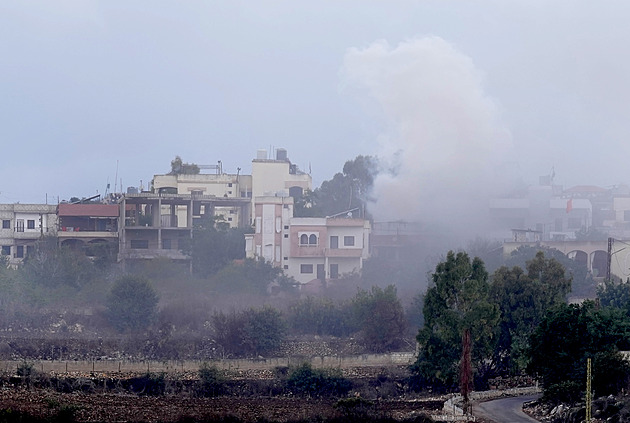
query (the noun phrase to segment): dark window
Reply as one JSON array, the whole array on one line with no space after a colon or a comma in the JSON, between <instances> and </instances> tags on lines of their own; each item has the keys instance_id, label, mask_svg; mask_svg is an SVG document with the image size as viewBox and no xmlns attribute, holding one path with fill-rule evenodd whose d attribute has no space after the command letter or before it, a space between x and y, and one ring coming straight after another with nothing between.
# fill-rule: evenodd
<instances>
[{"instance_id":1,"label":"dark window","mask_svg":"<svg viewBox=\"0 0 630 423\"><path fill-rule=\"evenodd\" d=\"M16 232L24 232L24 220L22 219L17 219L16 222Z\"/></svg>"},{"instance_id":2,"label":"dark window","mask_svg":"<svg viewBox=\"0 0 630 423\"><path fill-rule=\"evenodd\" d=\"M171 239L162 239L162 249L169 250L171 249Z\"/></svg>"},{"instance_id":3,"label":"dark window","mask_svg":"<svg viewBox=\"0 0 630 423\"><path fill-rule=\"evenodd\" d=\"M283 266L285 270L288 270L289 266L287 265L285 265Z\"/></svg>"},{"instance_id":4,"label":"dark window","mask_svg":"<svg viewBox=\"0 0 630 423\"><path fill-rule=\"evenodd\" d=\"M330 264L330 278L333 279L337 279L339 275L338 268L338 264Z\"/></svg>"},{"instance_id":5,"label":"dark window","mask_svg":"<svg viewBox=\"0 0 630 423\"><path fill-rule=\"evenodd\" d=\"M16 258L23 258L24 256L24 246L17 246L16 251Z\"/></svg>"},{"instance_id":6,"label":"dark window","mask_svg":"<svg viewBox=\"0 0 630 423\"><path fill-rule=\"evenodd\" d=\"M303 233L300 237L300 245L308 245L308 235L304 234Z\"/></svg>"},{"instance_id":7,"label":"dark window","mask_svg":"<svg viewBox=\"0 0 630 423\"><path fill-rule=\"evenodd\" d=\"M10 229L10 220L7 219L2 221L2 228L5 229Z\"/></svg>"},{"instance_id":8,"label":"dark window","mask_svg":"<svg viewBox=\"0 0 630 423\"><path fill-rule=\"evenodd\" d=\"M231 221L234 219L232 217L227 217L229 218L226 220Z\"/></svg>"},{"instance_id":9,"label":"dark window","mask_svg":"<svg viewBox=\"0 0 630 423\"><path fill-rule=\"evenodd\" d=\"M27 229L35 229L35 220L27 220Z\"/></svg>"},{"instance_id":10,"label":"dark window","mask_svg":"<svg viewBox=\"0 0 630 423\"><path fill-rule=\"evenodd\" d=\"M284 234L284 238L288 238L289 236L289 234Z\"/></svg>"},{"instance_id":11,"label":"dark window","mask_svg":"<svg viewBox=\"0 0 630 423\"><path fill-rule=\"evenodd\" d=\"M285 257L282 259L287 260L288 260L288 257Z\"/></svg>"},{"instance_id":12,"label":"dark window","mask_svg":"<svg viewBox=\"0 0 630 423\"><path fill-rule=\"evenodd\" d=\"M354 246L355 244L355 237L353 236L344 236L344 246Z\"/></svg>"},{"instance_id":13,"label":"dark window","mask_svg":"<svg viewBox=\"0 0 630 423\"><path fill-rule=\"evenodd\" d=\"M317 245L317 236L315 234L311 234L309 237L309 245Z\"/></svg>"},{"instance_id":14,"label":"dark window","mask_svg":"<svg viewBox=\"0 0 630 423\"><path fill-rule=\"evenodd\" d=\"M313 272L313 265L311 264L301 264L300 267L300 273L305 274L312 274Z\"/></svg>"},{"instance_id":15,"label":"dark window","mask_svg":"<svg viewBox=\"0 0 630 423\"><path fill-rule=\"evenodd\" d=\"M133 249L147 249L149 248L148 244L149 244L148 240L131 240L130 244L130 248Z\"/></svg>"},{"instance_id":16,"label":"dark window","mask_svg":"<svg viewBox=\"0 0 630 423\"><path fill-rule=\"evenodd\" d=\"M234 185L232 183L228 183L228 187L232 187Z\"/></svg>"},{"instance_id":17,"label":"dark window","mask_svg":"<svg viewBox=\"0 0 630 423\"><path fill-rule=\"evenodd\" d=\"M288 224L287 226L286 224L284 227L285 230L288 230L289 228Z\"/></svg>"},{"instance_id":18,"label":"dark window","mask_svg":"<svg viewBox=\"0 0 630 423\"><path fill-rule=\"evenodd\" d=\"M338 236L331 236L330 239L330 249L337 249L338 247Z\"/></svg>"},{"instance_id":19,"label":"dark window","mask_svg":"<svg viewBox=\"0 0 630 423\"><path fill-rule=\"evenodd\" d=\"M11 253L11 246L2 246L1 253L3 255L10 255Z\"/></svg>"}]
</instances>

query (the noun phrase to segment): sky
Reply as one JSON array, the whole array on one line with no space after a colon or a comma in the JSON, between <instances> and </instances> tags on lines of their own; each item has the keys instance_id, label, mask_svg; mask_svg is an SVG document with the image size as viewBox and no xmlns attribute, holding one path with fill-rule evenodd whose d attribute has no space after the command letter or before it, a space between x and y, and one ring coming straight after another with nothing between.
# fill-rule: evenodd
<instances>
[{"instance_id":1,"label":"sky","mask_svg":"<svg viewBox=\"0 0 630 423\"><path fill-rule=\"evenodd\" d=\"M227 173L249 173L258 149L287 148L289 158L303 170L311 170L315 187L342 170L344 162L360 155L378 155L386 171L376 180L375 193L380 203L401 204L408 213L376 213L381 219L415 218L431 198L452 211L463 203L483 207L483 200L516 184L537 184L539 176L554 172L557 184L610 186L630 182L627 160L630 155L630 27L628 2L484 0L470 1L234 1L35 1L0 1L0 203L40 203L101 194L116 187L147 186L153 175L169 172L171 160L178 154L184 161L210 166L220 160ZM429 212L448 216L438 209Z\"/></svg>"}]
</instances>

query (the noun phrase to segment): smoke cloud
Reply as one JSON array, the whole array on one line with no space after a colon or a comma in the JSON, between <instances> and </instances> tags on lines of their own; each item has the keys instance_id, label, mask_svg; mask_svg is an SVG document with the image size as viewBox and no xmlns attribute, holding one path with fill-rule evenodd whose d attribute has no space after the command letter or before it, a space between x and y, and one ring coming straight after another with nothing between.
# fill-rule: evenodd
<instances>
[{"instance_id":1,"label":"smoke cloud","mask_svg":"<svg viewBox=\"0 0 630 423\"><path fill-rule=\"evenodd\" d=\"M384 41L379 41L363 49L354 48L347 51L341 71L345 86L358 89L385 122L384 132L379 138L379 150L376 154L384 167L375 182L373 196L376 200L370 209L376 220L396 220L415 221L443 226L472 235L470 228L479 228L481 218L488 215L488 198L504 190L512 172L506 164L511 156L512 142L510 131L501 123L499 105L484 92L482 74L475 66L472 59L441 38L432 36L404 41L394 48Z\"/></svg>"}]
</instances>

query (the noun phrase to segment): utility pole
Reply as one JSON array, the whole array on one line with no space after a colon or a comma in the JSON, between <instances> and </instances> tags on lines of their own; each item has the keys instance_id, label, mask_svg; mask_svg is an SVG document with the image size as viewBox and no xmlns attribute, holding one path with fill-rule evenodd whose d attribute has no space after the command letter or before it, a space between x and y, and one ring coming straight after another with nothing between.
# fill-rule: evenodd
<instances>
[{"instance_id":1,"label":"utility pole","mask_svg":"<svg viewBox=\"0 0 630 423\"><path fill-rule=\"evenodd\" d=\"M587 358L587 371L586 390L585 407L586 405L585 418L585 423L590 423L591 421L592 396L591 376L591 358Z\"/></svg>"},{"instance_id":2,"label":"utility pole","mask_svg":"<svg viewBox=\"0 0 630 423\"><path fill-rule=\"evenodd\" d=\"M612 248L614 240L611 236L608 238L607 259L607 267L606 280L609 281L611 280L611 268Z\"/></svg>"}]
</instances>

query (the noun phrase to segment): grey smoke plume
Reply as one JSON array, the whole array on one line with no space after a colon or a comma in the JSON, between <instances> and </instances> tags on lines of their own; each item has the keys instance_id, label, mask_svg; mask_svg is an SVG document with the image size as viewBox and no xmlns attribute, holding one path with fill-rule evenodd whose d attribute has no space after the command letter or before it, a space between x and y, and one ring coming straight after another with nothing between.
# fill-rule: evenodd
<instances>
[{"instance_id":1,"label":"grey smoke plume","mask_svg":"<svg viewBox=\"0 0 630 423\"><path fill-rule=\"evenodd\" d=\"M346 53L342 70L343 79L346 86L359 89L385 122L385 129L379 140L379 150L376 154L387 169L376 179L373 195L377 202L370 208L376 220L402 220L444 225L460 231L472 226L479 228L481 218L487 214L488 198L504 189L506 182L510 179L505 164L511 155L512 141L510 132L501 122L498 104L484 92L482 74L475 66L472 59L441 38L433 36L408 40L393 48L386 41L378 41L364 49L352 48Z\"/></svg>"}]
</instances>

